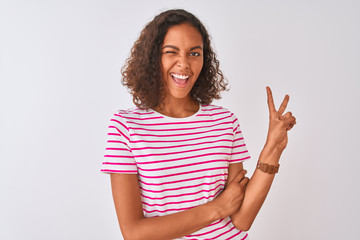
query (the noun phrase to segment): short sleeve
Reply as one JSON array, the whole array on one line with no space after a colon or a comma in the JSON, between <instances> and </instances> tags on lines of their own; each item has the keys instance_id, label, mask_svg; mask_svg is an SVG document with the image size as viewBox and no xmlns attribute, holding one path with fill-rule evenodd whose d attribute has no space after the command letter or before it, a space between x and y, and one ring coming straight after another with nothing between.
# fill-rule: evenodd
<instances>
[{"instance_id":1,"label":"short sleeve","mask_svg":"<svg viewBox=\"0 0 360 240\"><path fill-rule=\"evenodd\" d=\"M239 163L244 161L250 159L250 155L247 149L247 147L243 136L241 131L239 122L235 115L232 115L233 119L233 131L234 135L232 149L231 156L229 162L230 164L235 163Z\"/></svg>"},{"instance_id":2,"label":"short sleeve","mask_svg":"<svg viewBox=\"0 0 360 240\"><path fill-rule=\"evenodd\" d=\"M101 169L101 172L106 173L116 173L137 174L137 168L134 157L132 153L130 146L129 148L130 138L129 129L126 124L126 120L119 114L114 114L113 118L111 119L109 124L108 131L107 141L104 158Z\"/></svg>"}]
</instances>

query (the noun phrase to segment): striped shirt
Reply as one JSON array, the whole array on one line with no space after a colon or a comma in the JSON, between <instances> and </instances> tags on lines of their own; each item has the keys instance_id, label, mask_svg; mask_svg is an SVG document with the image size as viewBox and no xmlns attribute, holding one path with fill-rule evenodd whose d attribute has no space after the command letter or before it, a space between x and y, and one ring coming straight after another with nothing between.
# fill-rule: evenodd
<instances>
[{"instance_id":1,"label":"striped shirt","mask_svg":"<svg viewBox=\"0 0 360 240\"><path fill-rule=\"evenodd\" d=\"M233 113L222 107L214 105L201 105L198 112L187 118L174 118L163 115L151 109L147 111L136 108L118 111L110 121L107 144L103 163L101 171L107 173L138 174L144 217L156 217L183 211L206 203L214 199L224 188L227 178L229 164L242 162L250 158L240 128L238 120ZM235 228L229 217L216 221L199 231L179 239L247 239L247 233Z\"/></svg>"}]
</instances>

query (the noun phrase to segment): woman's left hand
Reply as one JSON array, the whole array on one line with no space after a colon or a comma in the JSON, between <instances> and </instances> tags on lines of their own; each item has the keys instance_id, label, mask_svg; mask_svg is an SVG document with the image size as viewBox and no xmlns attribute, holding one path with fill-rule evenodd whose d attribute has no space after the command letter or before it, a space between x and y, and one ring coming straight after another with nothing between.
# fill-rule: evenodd
<instances>
[{"instance_id":1,"label":"woman's left hand","mask_svg":"<svg viewBox=\"0 0 360 240\"><path fill-rule=\"evenodd\" d=\"M275 109L274 100L273 102L272 92L270 88L266 86L269 112L269 126L267 140L266 145L274 148L281 153L287 145L288 139L287 133L296 123L296 119L291 112L288 112L283 115L288 103L289 99L289 95L286 95L278 110Z\"/></svg>"}]
</instances>

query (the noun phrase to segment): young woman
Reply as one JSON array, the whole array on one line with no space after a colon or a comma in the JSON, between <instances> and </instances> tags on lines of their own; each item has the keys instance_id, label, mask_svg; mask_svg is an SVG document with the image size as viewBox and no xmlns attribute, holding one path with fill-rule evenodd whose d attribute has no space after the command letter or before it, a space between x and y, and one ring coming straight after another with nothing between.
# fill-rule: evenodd
<instances>
[{"instance_id":1,"label":"young woman","mask_svg":"<svg viewBox=\"0 0 360 240\"><path fill-rule=\"evenodd\" d=\"M209 35L200 21L192 14L183 10L169 10L158 15L146 26L132 48L131 55L122 71L124 85L130 89L136 108L118 111L110 121L107 146L102 171L110 174L114 202L122 234L125 239L248 239L247 231L251 226L266 197L279 166L279 158L287 143L287 132L297 123L290 112L284 113L289 97L285 97L279 109L275 109L270 88L267 89L270 118L267 140L258 160L258 165L250 180L245 176L246 172L243 168L243 161L250 158L236 117L228 109L210 104L212 100L221 98L219 93L227 88L216 57L210 45Z\"/></svg>"}]
</instances>

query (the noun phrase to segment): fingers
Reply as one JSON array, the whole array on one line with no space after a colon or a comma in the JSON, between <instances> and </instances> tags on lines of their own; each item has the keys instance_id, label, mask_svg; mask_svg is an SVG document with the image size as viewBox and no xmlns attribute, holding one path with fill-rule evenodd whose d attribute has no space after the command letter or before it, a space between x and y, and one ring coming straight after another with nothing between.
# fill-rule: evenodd
<instances>
[{"instance_id":1,"label":"fingers","mask_svg":"<svg viewBox=\"0 0 360 240\"><path fill-rule=\"evenodd\" d=\"M290 112L288 112L281 117L284 119L286 119L292 117L292 113Z\"/></svg>"},{"instance_id":2,"label":"fingers","mask_svg":"<svg viewBox=\"0 0 360 240\"><path fill-rule=\"evenodd\" d=\"M275 111L276 113L276 111L274 103L271 89L267 86L266 88L267 94L267 99L269 111L270 115L271 114Z\"/></svg>"},{"instance_id":3,"label":"fingers","mask_svg":"<svg viewBox=\"0 0 360 240\"><path fill-rule=\"evenodd\" d=\"M288 117L283 119L283 123L287 130L290 130L296 123L296 118L294 116L290 116ZM291 113L289 112L286 114L290 115ZM285 113L284 118L286 115Z\"/></svg>"},{"instance_id":4,"label":"fingers","mask_svg":"<svg viewBox=\"0 0 360 240\"><path fill-rule=\"evenodd\" d=\"M247 172L247 171L243 169L244 170L242 170L236 175L232 181L233 182L239 183L245 176Z\"/></svg>"},{"instance_id":5,"label":"fingers","mask_svg":"<svg viewBox=\"0 0 360 240\"><path fill-rule=\"evenodd\" d=\"M271 89L268 87L266 87L268 99L268 105L270 114L271 113L276 112L281 116L285 110L288 104L289 100L289 95L285 95L284 99L279 108L277 112L275 106L275 104L274 103Z\"/></svg>"},{"instance_id":6,"label":"fingers","mask_svg":"<svg viewBox=\"0 0 360 240\"><path fill-rule=\"evenodd\" d=\"M283 102L282 102L280 107L278 111L279 114L282 115L286 108L289 101L289 95L286 95L284 98Z\"/></svg>"},{"instance_id":7,"label":"fingers","mask_svg":"<svg viewBox=\"0 0 360 240\"><path fill-rule=\"evenodd\" d=\"M241 170L236 176L233 180L232 183L234 183L238 184L241 189L245 189L245 188L249 181L249 178L245 176L247 172L246 170Z\"/></svg>"},{"instance_id":8,"label":"fingers","mask_svg":"<svg viewBox=\"0 0 360 240\"><path fill-rule=\"evenodd\" d=\"M249 181L249 178L248 177L244 177L241 181L240 184L239 184L242 189L246 189L245 188Z\"/></svg>"}]
</instances>

